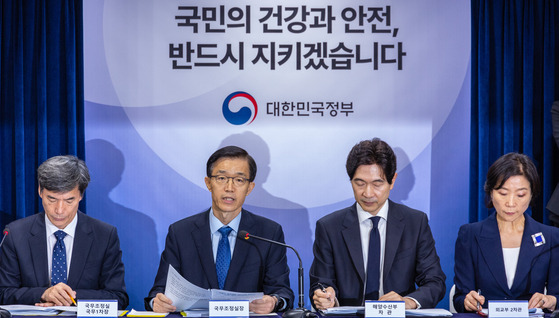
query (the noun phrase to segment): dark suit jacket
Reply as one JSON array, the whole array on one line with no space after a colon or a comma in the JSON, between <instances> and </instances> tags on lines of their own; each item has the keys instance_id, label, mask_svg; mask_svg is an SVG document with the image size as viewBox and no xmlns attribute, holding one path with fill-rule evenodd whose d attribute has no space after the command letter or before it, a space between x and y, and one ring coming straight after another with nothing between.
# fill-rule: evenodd
<instances>
[{"instance_id":1,"label":"dark suit jacket","mask_svg":"<svg viewBox=\"0 0 559 318\"><path fill-rule=\"evenodd\" d=\"M402 296L408 296L417 300L423 308L433 308L445 295L445 276L440 266L440 261L435 249L435 243L425 214L389 200L389 209L387 218L386 239L383 276L383 288L385 293L394 291ZM341 306L349 306L362 305L364 301L365 267L363 260L358 216L355 204L349 207L330 214L317 221L313 251L314 255L314 260L310 270L310 291L311 303L314 290L318 288L318 283L335 288L337 298Z\"/></svg>"},{"instance_id":2,"label":"dark suit jacket","mask_svg":"<svg viewBox=\"0 0 559 318\"><path fill-rule=\"evenodd\" d=\"M123 309L128 306L129 301L124 282L124 266L121 260L121 252L116 228L110 225L78 212L78 218L67 284L76 292L78 299L118 299L119 308ZM45 212L11 222L8 226L9 232L1 249L0 268L0 304L37 304L45 290L50 287L50 274L48 270Z\"/></svg>"},{"instance_id":3,"label":"dark suit jacket","mask_svg":"<svg viewBox=\"0 0 559 318\"><path fill-rule=\"evenodd\" d=\"M536 292L543 293L546 286L548 295L553 295L559 299L559 270L557 266L559 262L559 230L534 221L529 215L525 214L525 223L516 272L512 287L508 288L505 271L501 242L495 212L485 220L475 223L463 225L460 229L456 243L455 254L455 276L454 281L456 288L453 302L457 312L464 312L464 298L471 291L481 289L483 295L486 299L484 307L488 305L487 300L527 300ZM546 243L540 246L536 247L531 236L541 232L544 236Z\"/></svg>"},{"instance_id":4,"label":"dark suit jacket","mask_svg":"<svg viewBox=\"0 0 559 318\"><path fill-rule=\"evenodd\" d=\"M549 219L557 226L559 226L559 183L558 183L553 193L548 202L546 207L550 212ZM552 105L551 112L553 135L556 142L557 146L559 146L559 101L555 101Z\"/></svg>"},{"instance_id":5,"label":"dark suit jacket","mask_svg":"<svg viewBox=\"0 0 559 318\"><path fill-rule=\"evenodd\" d=\"M150 301L158 293L164 293L169 264L173 266L182 276L192 283L202 288L209 289L219 289L212 247L209 220L210 209L206 211L189 217L170 225L164 250L162 254L158 271L152 288L145 302L146 309L151 310ZM253 292L260 291L267 295L275 294L284 298L288 303L288 309L292 306L294 295L289 285L289 269L287 265L286 251L285 247L257 240L246 240L237 238L224 288L226 290L241 292ZM281 226L275 222L260 216L251 213L243 209L239 226L239 231L244 230L251 234L281 242L285 242Z\"/></svg>"}]
</instances>

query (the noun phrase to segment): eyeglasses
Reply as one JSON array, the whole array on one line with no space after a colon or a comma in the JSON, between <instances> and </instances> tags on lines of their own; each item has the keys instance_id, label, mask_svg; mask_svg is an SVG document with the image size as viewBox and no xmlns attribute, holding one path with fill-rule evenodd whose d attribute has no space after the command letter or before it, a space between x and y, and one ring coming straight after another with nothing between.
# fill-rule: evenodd
<instances>
[{"instance_id":1,"label":"eyeglasses","mask_svg":"<svg viewBox=\"0 0 559 318\"><path fill-rule=\"evenodd\" d=\"M242 177L238 176L234 177L230 177L222 175L213 175L215 176L211 176L218 184L223 185L227 184L230 179L233 181L233 185L239 187L244 186L249 180L249 179Z\"/></svg>"}]
</instances>

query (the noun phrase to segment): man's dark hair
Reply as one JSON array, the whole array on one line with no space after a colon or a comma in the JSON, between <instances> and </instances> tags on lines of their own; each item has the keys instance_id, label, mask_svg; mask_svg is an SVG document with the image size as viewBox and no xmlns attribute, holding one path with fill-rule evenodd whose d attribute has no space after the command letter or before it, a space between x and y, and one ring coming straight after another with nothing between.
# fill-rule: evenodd
<instances>
[{"instance_id":1,"label":"man's dark hair","mask_svg":"<svg viewBox=\"0 0 559 318\"><path fill-rule=\"evenodd\" d=\"M217 161L223 158L238 158L247 160L249 167L249 181L253 182L256 176L257 168L256 164L253 158L249 155L247 151L242 148L235 146L226 146L215 151L210 157L207 162L207 177L211 177L212 172L214 166Z\"/></svg>"},{"instance_id":2,"label":"man's dark hair","mask_svg":"<svg viewBox=\"0 0 559 318\"><path fill-rule=\"evenodd\" d=\"M535 199L539 194L541 186L537 170L533 162L527 155L511 152L500 157L492 164L488 170L486 181L484 185L485 197L485 203L487 208L492 208L494 207L491 196L491 191L500 189L509 178L515 176L524 176L529 181L532 195L530 205L534 205Z\"/></svg>"},{"instance_id":3,"label":"man's dark hair","mask_svg":"<svg viewBox=\"0 0 559 318\"><path fill-rule=\"evenodd\" d=\"M72 155L66 155L64 156L57 156L49 158L38 167L37 174L38 183L41 190L46 189L53 192L60 193L68 192L72 190L77 186L82 196L90 180L89 172L85 162Z\"/></svg>"},{"instance_id":4,"label":"man's dark hair","mask_svg":"<svg viewBox=\"0 0 559 318\"><path fill-rule=\"evenodd\" d=\"M351 180L353 179L355 172L360 165L371 165L376 164L381 168L388 183L391 184L397 168L396 157L391 147L385 142L378 138L373 138L375 139L361 141L352 148L347 158L346 167L347 173Z\"/></svg>"}]
</instances>

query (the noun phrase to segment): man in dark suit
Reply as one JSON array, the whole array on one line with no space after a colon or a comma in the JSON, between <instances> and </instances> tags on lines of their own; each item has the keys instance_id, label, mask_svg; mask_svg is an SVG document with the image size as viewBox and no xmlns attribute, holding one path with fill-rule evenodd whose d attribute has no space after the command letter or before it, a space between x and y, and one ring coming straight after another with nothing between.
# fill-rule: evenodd
<instances>
[{"instance_id":1,"label":"man in dark suit","mask_svg":"<svg viewBox=\"0 0 559 318\"><path fill-rule=\"evenodd\" d=\"M546 208L551 212L549 216L550 220L554 226L559 227L559 182L554 191L547 204ZM553 135L556 142L557 146L559 146L559 101L555 101L552 105L551 112Z\"/></svg>"},{"instance_id":2,"label":"man in dark suit","mask_svg":"<svg viewBox=\"0 0 559 318\"><path fill-rule=\"evenodd\" d=\"M250 302L250 310L256 313L267 313L289 309L292 305L294 295L289 286L289 270L287 266L286 251L284 247L260 241L237 240L237 233L242 230L254 235L284 242L284 236L281 226L273 221L246 211L242 207L246 196L253 190L256 173L256 164L252 157L243 149L235 146L228 146L215 151L208 160L205 183L212 196L212 205L209 210L178 221L170 226L155 282L148 296L145 300L146 309L158 312L171 312L177 309L164 293L168 270L170 264L184 277L193 284L206 289L222 289L240 292L264 292L264 298Z\"/></svg>"},{"instance_id":3,"label":"man in dark suit","mask_svg":"<svg viewBox=\"0 0 559 318\"><path fill-rule=\"evenodd\" d=\"M9 232L1 249L0 266L0 304L37 304L42 306L63 305L68 306L73 303L72 299L116 299L120 309L127 308L129 299L125 289L124 271L116 228L110 225L90 217L78 211L78 205L90 180L88 169L83 161L73 156L57 156L49 159L38 167L38 191L42 201L44 212L15 221L8 225Z\"/></svg>"},{"instance_id":4,"label":"man in dark suit","mask_svg":"<svg viewBox=\"0 0 559 318\"><path fill-rule=\"evenodd\" d=\"M330 214L317 221L315 233L314 251L314 260L310 270L310 295L313 306L318 309L324 309L336 306L360 306L367 300L405 301L406 309L435 307L445 294L445 276L442 270L426 215L421 212L388 200L389 194L393 187L397 176L396 169L396 158L390 146L379 138L360 142L354 146L347 158L346 168L351 181L356 203L349 207Z\"/></svg>"}]
</instances>

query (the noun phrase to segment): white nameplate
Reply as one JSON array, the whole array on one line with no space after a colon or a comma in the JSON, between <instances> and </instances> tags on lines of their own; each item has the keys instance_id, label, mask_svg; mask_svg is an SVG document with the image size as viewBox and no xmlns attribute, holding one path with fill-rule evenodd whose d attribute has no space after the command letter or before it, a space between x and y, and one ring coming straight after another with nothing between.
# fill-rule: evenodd
<instances>
[{"instance_id":1,"label":"white nameplate","mask_svg":"<svg viewBox=\"0 0 559 318\"><path fill-rule=\"evenodd\" d=\"M528 300L521 301L523 300L500 301L490 300L488 303L488 314L490 318L501 317L511 318L514 317L529 318L528 304Z\"/></svg>"},{"instance_id":2,"label":"white nameplate","mask_svg":"<svg viewBox=\"0 0 559 318\"><path fill-rule=\"evenodd\" d=\"M365 301L365 318L377 318L381 317L400 318L405 318L405 301Z\"/></svg>"},{"instance_id":3,"label":"white nameplate","mask_svg":"<svg viewBox=\"0 0 559 318\"><path fill-rule=\"evenodd\" d=\"M242 316L249 317L249 300L209 300L209 317L237 317Z\"/></svg>"},{"instance_id":4,"label":"white nameplate","mask_svg":"<svg viewBox=\"0 0 559 318\"><path fill-rule=\"evenodd\" d=\"M118 317L118 304L117 300L77 300L77 317Z\"/></svg>"}]
</instances>

